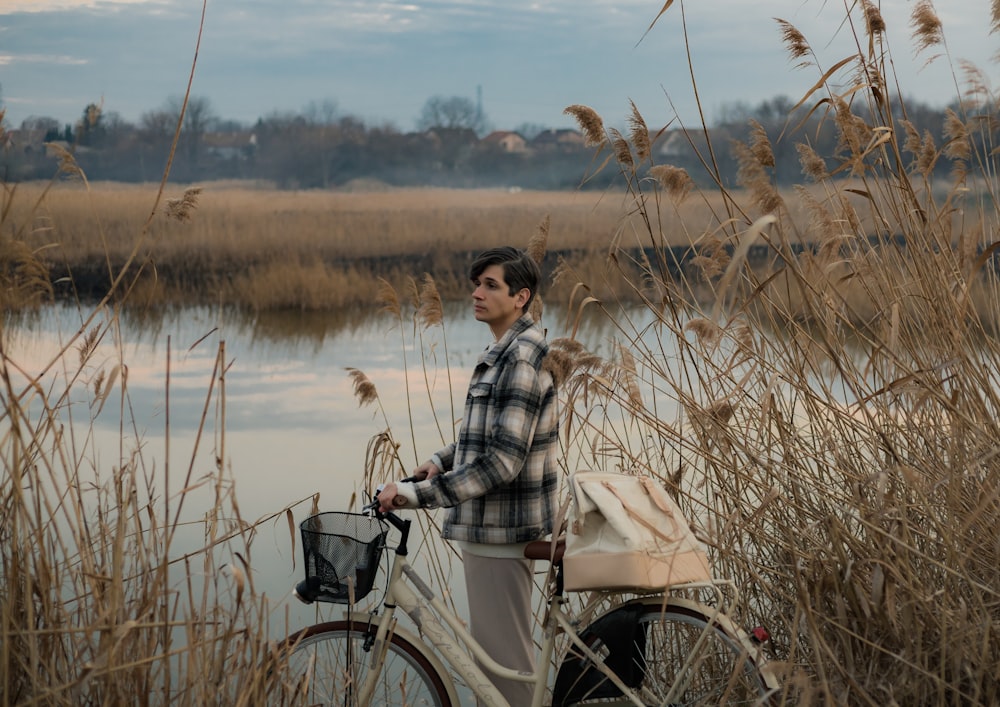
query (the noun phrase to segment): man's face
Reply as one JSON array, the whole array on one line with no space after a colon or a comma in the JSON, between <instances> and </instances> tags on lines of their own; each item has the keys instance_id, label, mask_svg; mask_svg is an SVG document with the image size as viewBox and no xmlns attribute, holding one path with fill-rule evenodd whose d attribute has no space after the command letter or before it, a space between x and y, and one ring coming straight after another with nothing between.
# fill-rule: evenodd
<instances>
[{"instance_id":1,"label":"man's face","mask_svg":"<svg viewBox=\"0 0 1000 707\"><path fill-rule=\"evenodd\" d=\"M523 307L531 293L526 287L513 295L509 293L509 287L504 278L504 268L500 265L489 265L479 276L472 281L475 288L472 294L476 319L489 325L497 339L521 316Z\"/></svg>"}]
</instances>

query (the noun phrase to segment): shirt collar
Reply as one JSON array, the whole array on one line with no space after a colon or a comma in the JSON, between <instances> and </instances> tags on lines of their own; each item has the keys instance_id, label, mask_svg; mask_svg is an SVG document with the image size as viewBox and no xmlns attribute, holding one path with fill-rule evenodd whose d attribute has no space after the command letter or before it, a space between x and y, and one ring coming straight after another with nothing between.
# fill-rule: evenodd
<instances>
[{"instance_id":1,"label":"shirt collar","mask_svg":"<svg viewBox=\"0 0 1000 707\"><path fill-rule=\"evenodd\" d=\"M482 353L479 358L479 363L481 363L492 366L503 352L507 349L511 342L520 334L532 326L534 322L530 314L524 314L512 324L500 339Z\"/></svg>"}]
</instances>

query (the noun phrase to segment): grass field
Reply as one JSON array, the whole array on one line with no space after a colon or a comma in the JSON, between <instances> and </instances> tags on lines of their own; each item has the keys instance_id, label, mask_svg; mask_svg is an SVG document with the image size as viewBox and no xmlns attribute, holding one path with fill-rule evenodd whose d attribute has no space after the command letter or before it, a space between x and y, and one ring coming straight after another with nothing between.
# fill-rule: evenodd
<instances>
[{"instance_id":1,"label":"grass field","mask_svg":"<svg viewBox=\"0 0 1000 707\"><path fill-rule=\"evenodd\" d=\"M103 296L113 274L123 267L135 250L132 270L144 269L129 300L134 304L221 302L256 308L325 309L368 302L378 290L378 277L403 287L406 276L432 273L444 297L465 295L465 269L470 253L499 244L522 243L545 227L552 252L572 254L577 268L593 253L600 268L608 249L608 235L618 230L626 203L622 193L407 189L369 192L283 192L266 188L210 184L186 190L193 205L179 219L169 200L184 201L185 188L168 189L168 198L144 228L154 203L155 186L57 184L19 186L12 198L7 230L15 229L56 279L71 272L77 287L89 296ZM679 244L687 239L677 222L665 218L664 236Z\"/></svg>"},{"instance_id":2,"label":"grass field","mask_svg":"<svg viewBox=\"0 0 1000 707\"><path fill-rule=\"evenodd\" d=\"M592 296L639 301L627 281L641 276L642 263L629 262L640 249L690 249L712 253L730 238L724 225L753 202L750 191L703 195L655 210L653 223L644 222L651 214L637 212L627 192L406 189L289 192L258 185L218 184L166 188L166 197L157 205L157 186L72 181L52 184L19 184L7 193L4 230L11 242L21 244L30 268L21 269L54 282L56 295L96 301L106 295L120 274L116 298L140 307L209 302L259 309L321 310L362 305L376 297L382 279L404 291L410 279L431 274L442 297L452 299L467 295L466 269L474 252L496 245L523 243L543 233L547 244L544 293L547 298L566 300L579 280L585 281ZM787 195L786 230L798 244L811 240L804 195L791 191Z\"/></svg>"}]
</instances>

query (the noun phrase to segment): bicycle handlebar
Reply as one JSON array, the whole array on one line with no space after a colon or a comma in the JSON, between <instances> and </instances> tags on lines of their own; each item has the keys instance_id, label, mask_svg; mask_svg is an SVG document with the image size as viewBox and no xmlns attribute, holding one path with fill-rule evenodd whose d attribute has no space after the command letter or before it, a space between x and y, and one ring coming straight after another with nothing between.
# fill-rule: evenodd
<instances>
[{"instance_id":1,"label":"bicycle handlebar","mask_svg":"<svg viewBox=\"0 0 1000 707\"><path fill-rule=\"evenodd\" d=\"M366 514L371 514L381 520L385 520L398 529L403 530L403 524L410 522L400 519L393 511L381 512L379 506L378 496L383 487L379 486L376 490L373 500L362 508L362 512ZM414 476L410 476L401 480L401 482L412 482L421 480Z\"/></svg>"}]
</instances>

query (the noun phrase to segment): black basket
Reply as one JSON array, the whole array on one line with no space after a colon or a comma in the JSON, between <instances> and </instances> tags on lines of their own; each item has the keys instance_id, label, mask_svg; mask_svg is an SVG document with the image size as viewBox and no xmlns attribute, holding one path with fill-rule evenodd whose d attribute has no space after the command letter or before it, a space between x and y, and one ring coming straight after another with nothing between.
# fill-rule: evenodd
<instances>
[{"instance_id":1,"label":"black basket","mask_svg":"<svg viewBox=\"0 0 1000 707\"><path fill-rule=\"evenodd\" d=\"M305 519L300 525L304 555L306 580L304 584L308 595L305 600L346 604L363 598L370 592L374 584L388 529L381 521L366 515L338 512L324 512Z\"/></svg>"}]
</instances>

